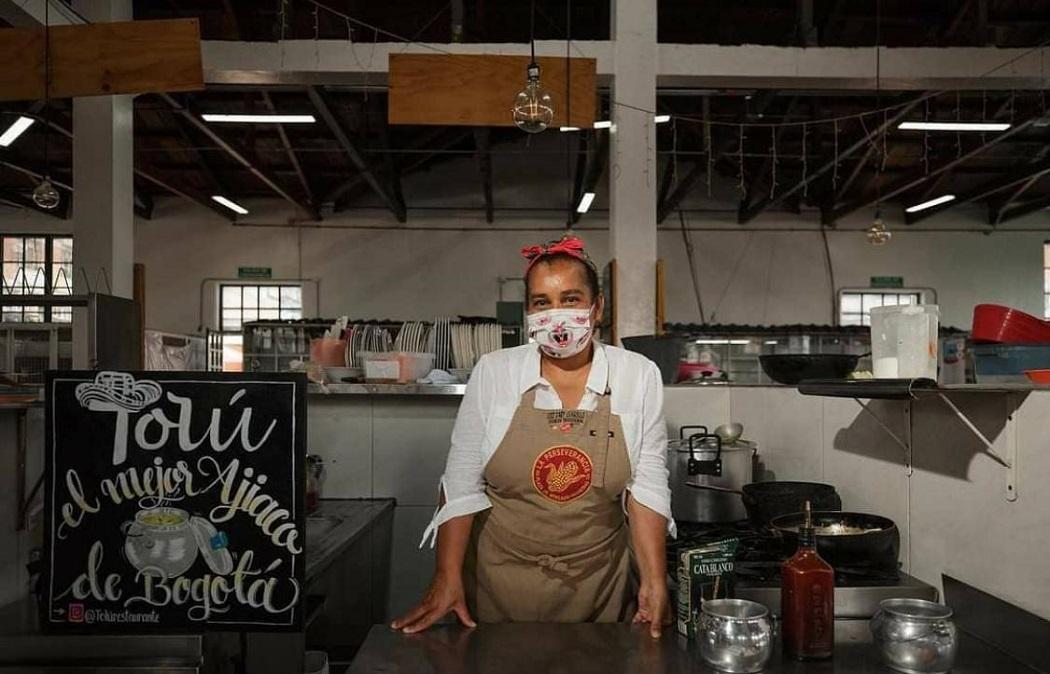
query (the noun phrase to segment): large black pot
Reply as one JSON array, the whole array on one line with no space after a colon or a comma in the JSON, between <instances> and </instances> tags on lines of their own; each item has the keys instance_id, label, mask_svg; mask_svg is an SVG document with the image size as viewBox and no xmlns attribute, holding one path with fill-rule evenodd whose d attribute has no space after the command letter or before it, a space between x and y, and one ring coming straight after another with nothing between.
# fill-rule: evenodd
<instances>
[{"instance_id":1,"label":"large black pot","mask_svg":"<svg viewBox=\"0 0 1050 674\"><path fill-rule=\"evenodd\" d=\"M816 531L818 553L839 572L875 570L891 573L897 572L900 543L899 531L893 521L881 516L863 513L843 512L812 512L812 521ZM792 554L798 547L797 529L804 519L803 513L793 513L772 519L771 526L783 537L785 554ZM839 526L858 530L853 532L832 533Z\"/></svg>"},{"instance_id":2,"label":"large black pot","mask_svg":"<svg viewBox=\"0 0 1050 674\"><path fill-rule=\"evenodd\" d=\"M789 385L795 385L804 380L829 380L844 379L854 371L861 356L844 354L783 354L779 355L763 355L758 358L765 374L778 383Z\"/></svg>"},{"instance_id":3,"label":"large black pot","mask_svg":"<svg viewBox=\"0 0 1050 674\"><path fill-rule=\"evenodd\" d=\"M742 499L750 520L757 526L765 526L779 516L802 511L804 503L809 501L813 510L828 511L841 510L842 504L841 499L832 485L808 482L786 481L766 481L746 484L742 489Z\"/></svg>"}]
</instances>

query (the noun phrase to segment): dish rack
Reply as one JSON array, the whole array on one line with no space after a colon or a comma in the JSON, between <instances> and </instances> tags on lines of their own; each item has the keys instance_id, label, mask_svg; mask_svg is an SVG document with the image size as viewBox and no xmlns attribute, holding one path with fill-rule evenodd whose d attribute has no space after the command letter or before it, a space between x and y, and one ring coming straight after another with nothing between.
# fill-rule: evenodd
<instances>
[{"instance_id":1,"label":"dish rack","mask_svg":"<svg viewBox=\"0 0 1050 674\"><path fill-rule=\"evenodd\" d=\"M428 321L351 320L343 338L346 342L346 366L353 368L363 368L362 354L371 353L402 352L434 354L433 368L442 369L457 374L469 373L480 357L491 351L521 344L521 331L515 326L503 325L490 318L458 317L443 317ZM310 342L323 336L336 320L310 319L297 321L260 321L245 323L243 327L243 363L245 372L289 371L294 360L310 360Z\"/></svg>"}]
</instances>

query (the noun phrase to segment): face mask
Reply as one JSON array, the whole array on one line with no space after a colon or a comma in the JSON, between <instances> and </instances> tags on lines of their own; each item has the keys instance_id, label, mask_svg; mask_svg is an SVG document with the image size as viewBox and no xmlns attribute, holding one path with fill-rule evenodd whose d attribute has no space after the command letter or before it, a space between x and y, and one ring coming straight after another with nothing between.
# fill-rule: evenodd
<instances>
[{"instance_id":1,"label":"face mask","mask_svg":"<svg viewBox=\"0 0 1050 674\"><path fill-rule=\"evenodd\" d=\"M527 315L529 334L538 344L543 353L554 358L566 358L576 355L586 348L591 339L593 331L591 320L592 307L584 309L550 309Z\"/></svg>"}]
</instances>

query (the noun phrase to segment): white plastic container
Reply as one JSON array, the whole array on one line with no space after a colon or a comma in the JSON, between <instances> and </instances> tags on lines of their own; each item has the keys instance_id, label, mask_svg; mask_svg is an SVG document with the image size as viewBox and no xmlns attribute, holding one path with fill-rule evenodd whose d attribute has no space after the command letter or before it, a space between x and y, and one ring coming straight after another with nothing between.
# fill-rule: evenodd
<instances>
[{"instance_id":1,"label":"white plastic container","mask_svg":"<svg viewBox=\"0 0 1050 674\"><path fill-rule=\"evenodd\" d=\"M936 305L901 305L877 307L871 310L871 335L873 374L876 379L909 379L920 378L937 379L939 355L938 341L939 309Z\"/></svg>"},{"instance_id":2,"label":"white plastic container","mask_svg":"<svg viewBox=\"0 0 1050 674\"><path fill-rule=\"evenodd\" d=\"M413 383L428 374L433 366L435 354L431 353L411 352L363 352L361 355L366 382Z\"/></svg>"}]
</instances>

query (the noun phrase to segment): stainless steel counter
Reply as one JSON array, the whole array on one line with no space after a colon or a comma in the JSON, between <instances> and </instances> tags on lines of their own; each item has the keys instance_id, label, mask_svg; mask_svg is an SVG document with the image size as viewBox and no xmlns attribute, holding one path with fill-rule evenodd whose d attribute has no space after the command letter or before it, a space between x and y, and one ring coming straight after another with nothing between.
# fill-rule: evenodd
<instances>
[{"instance_id":1,"label":"stainless steel counter","mask_svg":"<svg viewBox=\"0 0 1050 674\"><path fill-rule=\"evenodd\" d=\"M305 576L308 584L338 558L340 554L362 536L366 534L384 512L393 510L396 502L392 499L323 499L317 511L307 517L306 529L307 553Z\"/></svg>"},{"instance_id":2,"label":"stainless steel counter","mask_svg":"<svg viewBox=\"0 0 1050 674\"><path fill-rule=\"evenodd\" d=\"M397 672L403 674L465 674L562 672L576 674L680 674L714 671L703 662L695 645L679 637L670 626L660 640L653 640L644 627L621 624L518 624L482 625L473 630L451 625L440 626L418 635L402 635L382 625L374 626L347 673ZM803 663L783 660L778 648L765 672L884 674L892 671L881 664L873 646L866 621L837 621L835 653L832 660ZM979 640L962 634L954 674L1005 674L1034 672Z\"/></svg>"}]
</instances>

